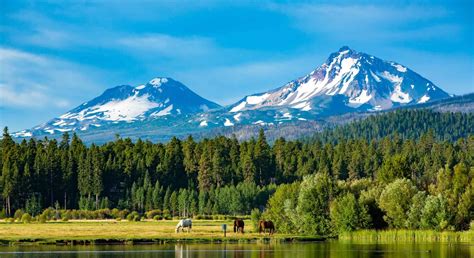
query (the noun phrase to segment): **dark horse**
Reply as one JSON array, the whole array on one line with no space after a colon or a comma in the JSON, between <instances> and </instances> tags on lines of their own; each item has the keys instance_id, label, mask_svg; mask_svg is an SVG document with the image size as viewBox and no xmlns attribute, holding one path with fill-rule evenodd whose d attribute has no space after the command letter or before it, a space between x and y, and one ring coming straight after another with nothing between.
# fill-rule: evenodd
<instances>
[{"instance_id":1,"label":"dark horse","mask_svg":"<svg viewBox=\"0 0 474 258\"><path fill-rule=\"evenodd\" d=\"M234 222L234 231L235 233L238 232L244 233L244 225L245 225L243 220L241 219L235 219Z\"/></svg>"},{"instance_id":2,"label":"dark horse","mask_svg":"<svg viewBox=\"0 0 474 258\"><path fill-rule=\"evenodd\" d=\"M269 229L269 234L272 235L275 231L275 227L273 222L271 221L260 220L259 223L259 233L263 233L262 232L265 234L267 229Z\"/></svg>"}]
</instances>

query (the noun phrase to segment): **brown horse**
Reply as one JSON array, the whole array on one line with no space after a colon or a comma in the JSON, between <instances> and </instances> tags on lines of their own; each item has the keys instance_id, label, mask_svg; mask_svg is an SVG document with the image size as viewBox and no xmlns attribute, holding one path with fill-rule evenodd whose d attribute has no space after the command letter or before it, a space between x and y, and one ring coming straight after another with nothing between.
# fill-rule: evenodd
<instances>
[{"instance_id":1,"label":"brown horse","mask_svg":"<svg viewBox=\"0 0 474 258\"><path fill-rule=\"evenodd\" d=\"M271 221L260 220L259 223L259 233L263 233L262 232L265 234L266 233L266 229L269 229L269 234L272 235L275 231L275 227L273 222Z\"/></svg>"},{"instance_id":2,"label":"brown horse","mask_svg":"<svg viewBox=\"0 0 474 258\"><path fill-rule=\"evenodd\" d=\"M234 222L234 233L241 232L243 235L244 231L244 226L245 224L243 220L241 219L235 219Z\"/></svg>"}]
</instances>

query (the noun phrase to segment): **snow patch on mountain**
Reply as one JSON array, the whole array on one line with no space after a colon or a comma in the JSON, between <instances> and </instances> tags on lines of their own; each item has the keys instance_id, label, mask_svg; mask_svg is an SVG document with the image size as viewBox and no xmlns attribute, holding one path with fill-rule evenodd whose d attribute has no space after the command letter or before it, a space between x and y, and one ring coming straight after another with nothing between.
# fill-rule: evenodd
<instances>
[{"instance_id":1,"label":"snow patch on mountain","mask_svg":"<svg viewBox=\"0 0 474 258\"><path fill-rule=\"evenodd\" d=\"M417 103L421 104L419 103L424 103L430 100L430 97L426 95L423 95L418 101Z\"/></svg>"},{"instance_id":2,"label":"snow patch on mountain","mask_svg":"<svg viewBox=\"0 0 474 258\"><path fill-rule=\"evenodd\" d=\"M102 105L95 106L87 109L82 110L76 117L72 116L71 118L76 118L81 121L89 117L94 116L97 114L102 113L102 120L115 121L131 121L136 119L141 116L147 111L151 109L159 106L160 104L153 102L148 99L150 95L146 94L145 95L139 96L135 95L123 100L114 100L106 103Z\"/></svg>"},{"instance_id":3,"label":"snow patch on mountain","mask_svg":"<svg viewBox=\"0 0 474 258\"><path fill-rule=\"evenodd\" d=\"M173 109L173 105L171 105L167 107L166 108L161 110L157 112L152 113L150 116L153 117L158 117L165 116L171 114L171 112Z\"/></svg>"},{"instance_id":4,"label":"snow patch on mountain","mask_svg":"<svg viewBox=\"0 0 474 258\"><path fill-rule=\"evenodd\" d=\"M229 111L232 112L234 112L232 113L238 112L243 109L244 109L247 103L244 101L242 102L238 105L234 107Z\"/></svg>"},{"instance_id":5,"label":"snow patch on mountain","mask_svg":"<svg viewBox=\"0 0 474 258\"><path fill-rule=\"evenodd\" d=\"M199 126L202 127L207 127L208 125L207 121L205 120L204 120L200 122Z\"/></svg>"},{"instance_id":6,"label":"snow patch on mountain","mask_svg":"<svg viewBox=\"0 0 474 258\"><path fill-rule=\"evenodd\" d=\"M373 96L369 94L367 90L364 89L360 94L360 95L354 98L349 99L349 103L356 104L363 104L368 102L372 97Z\"/></svg>"},{"instance_id":7,"label":"snow patch on mountain","mask_svg":"<svg viewBox=\"0 0 474 258\"><path fill-rule=\"evenodd\" d=\"M224 126L232 126L235 124L233 123L227 118L226 117L224 124Z\"/></svg>"}]
</instances>

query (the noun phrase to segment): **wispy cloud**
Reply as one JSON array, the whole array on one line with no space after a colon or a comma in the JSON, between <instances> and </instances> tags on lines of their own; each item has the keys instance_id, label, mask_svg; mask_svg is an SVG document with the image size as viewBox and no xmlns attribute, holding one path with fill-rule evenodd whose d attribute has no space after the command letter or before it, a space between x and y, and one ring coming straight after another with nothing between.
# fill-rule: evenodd
<instances>
[{"instance_id":1,"label":"wispy cloud","mask_svg":"<svg viewBox=\"0 0 474 258\"><path fill-rule=\"evenodd\" d=\"M332 38L346 39L367 41L368 39L377 40L399 40L403 41L412 40L428 40L434 38L448 40L452 37L459 35L460 29L459 25L447 23L443 19L454 14L445 7L420 5L393 6L387 5L366 5L354 4L350 5L316 4L271 4L268 8L283 13L293 18L296 27L308 33L312 33L328 36Z\"/></svg>"},{"instance_id":2,"label":"wispy cloud","mask_svg":"<svg viewBox=\"0 0 474 258\"><path fill-rule=\"evenodd\" d=\"M98 86L94 77L97 72L85 67L76 64L42 55L34 54L16 49L0 47L0 93L1 101L0 106L5 107L32 107L45 108L52 107L61 108L70 107L71 103L77 103L76 96L81 96L88 95L88 91L92 89L97 90Z\"/></svg>"},{"instance_id":3,"label":"wispy cloud","mask_svg":"<svg viewBox=\"0 0 474 258\"><path fill-rule=\"evenodd\" d=\"M121 38L116 38L116 43L120 46L132 51L142 53L148 55L158 55L163 57L180 58L193 58L209 56L210 54L214 54L215 50L218 48L211 39L203 37L179 37L163 34L147 34L145 35L139 35L131 37Z\"/></svg>"},{"instance_id":4,"label":"wispy cloud","mask_svg":"<svg viewBox=\"0 0 474 258\"><path fill-rule=\"evenodd\" d=\"M11 85L4 84L0 84L0 98L1 102L0 107L8 107L8 106L17 108L18 107L43 107L47 104L62 108L68 107L70 104L68 100L62 99L56 99L52 100L50 96L46 95L44 91L40 85L31 85L29 89L18 89L11 87Z\"/></svg>"}]
</instances>

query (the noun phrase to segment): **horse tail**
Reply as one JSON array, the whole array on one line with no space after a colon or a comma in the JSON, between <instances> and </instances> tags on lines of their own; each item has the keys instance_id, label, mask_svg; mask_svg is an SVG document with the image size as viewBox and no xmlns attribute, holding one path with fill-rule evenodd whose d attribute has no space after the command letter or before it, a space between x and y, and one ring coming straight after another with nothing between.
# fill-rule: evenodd
<instances>
[{"instance_id":1,"label":"horse tail","mask_svg":"<svg viewBox=\"0 0 474 258\"><path fill-rule=\"evenodd\" d=\"M236 221L234 221L234 225L233 228L235 234L237 232L237 228Z\"/></svg>"}]
</instances>

